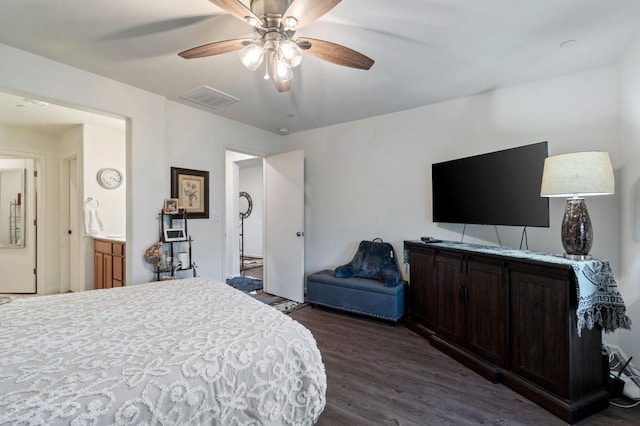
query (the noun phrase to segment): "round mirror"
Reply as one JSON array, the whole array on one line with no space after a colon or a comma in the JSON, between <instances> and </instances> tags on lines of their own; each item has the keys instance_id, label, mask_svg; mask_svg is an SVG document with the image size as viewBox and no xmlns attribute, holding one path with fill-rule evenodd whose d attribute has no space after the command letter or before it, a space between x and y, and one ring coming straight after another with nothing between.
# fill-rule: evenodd
<instances>
[{"instance_id":1,"label":"round mirror","mask_svg":"<svg viewBox=\"0 0 640 426\"><path fill-rule=\"evenodd\" d=\"M251 214L252 208L252 200L249 194L245 192L240 192L239 197L240 197L239 204L239 215L241 219L246 219Z\"/></svg>"}]
</instances>

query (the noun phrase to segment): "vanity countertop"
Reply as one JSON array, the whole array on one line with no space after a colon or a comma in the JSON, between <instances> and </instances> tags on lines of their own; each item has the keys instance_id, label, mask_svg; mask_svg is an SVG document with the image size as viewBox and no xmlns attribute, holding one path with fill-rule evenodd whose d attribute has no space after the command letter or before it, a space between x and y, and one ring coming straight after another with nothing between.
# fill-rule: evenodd
<instances>
[{"instance_id":1,"label":"vanity countertop","mask_svg":"<svg viewBox=\"0 0 640 426\"><path fill-rule=\"evenodd\" d=\"M96 235L91 237L97 240L102 240L118 242L125 243L126 241L126 236L122 235Z\"/></svg>"}]
</instances>

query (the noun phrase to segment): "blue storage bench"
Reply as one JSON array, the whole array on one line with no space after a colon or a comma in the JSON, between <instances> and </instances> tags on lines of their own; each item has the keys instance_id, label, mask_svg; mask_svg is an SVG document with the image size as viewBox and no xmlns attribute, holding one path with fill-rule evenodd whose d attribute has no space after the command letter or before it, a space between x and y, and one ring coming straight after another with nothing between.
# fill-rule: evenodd
<instances>
[{"instance_id":1,"label":"blue storage bench","mask_svg":"<svg viewBox=\"0 0 640 426\"><path fill-rule=\"evenodd\" d=\"M334 270L325 270L307 276L307 301L312 304L334 308L396 322L400 320L404 313L404 297L407 284L403 281L394 286L385 286L380 280L359 277L337 278Z\"/></svg>"}]
</instances>

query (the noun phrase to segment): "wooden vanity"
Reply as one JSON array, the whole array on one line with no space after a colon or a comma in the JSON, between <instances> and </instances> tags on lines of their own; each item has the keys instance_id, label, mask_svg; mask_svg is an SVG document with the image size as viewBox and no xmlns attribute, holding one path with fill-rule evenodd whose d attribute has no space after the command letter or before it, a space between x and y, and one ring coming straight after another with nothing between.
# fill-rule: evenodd
<instances>
[{"instance_id":1,"label":"wooden vanity","mask_svg":"<svg viewBox=\"0 0 640 426\"><path fill-rule=\"evenodd\" d=\"M121 287L126 285L126 242L119 240L96 238L94 241L94 289L100 289L116 287Z\"/></svg>"}]
</instances>

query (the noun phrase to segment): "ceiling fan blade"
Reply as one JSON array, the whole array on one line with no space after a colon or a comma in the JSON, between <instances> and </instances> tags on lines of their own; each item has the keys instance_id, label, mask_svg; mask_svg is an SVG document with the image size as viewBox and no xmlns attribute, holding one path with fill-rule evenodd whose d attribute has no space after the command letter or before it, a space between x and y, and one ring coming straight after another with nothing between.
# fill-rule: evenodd
<instances>
[{"instance_id":1,"label":"ceiling fan blade","mask_svg":"<svg viewBox=\"0 0 640 426\"><path fill-rule=\"evenodd\" d=\"M322 40L301 37L295 41L299 43L310 43L311 47L303 51L317 58L340 65L348 67L366 70L370 69L374 65L374 60L356 51L341 45Z\"/></svg>"},{"instance_id":2,"label":"ceiling fan blade","mask_svg":"<svg viewBox=\"0 0 640 426\"><path fill-rule=\"evenodd\" d=\"M298 22L296 29L299 29L316 20L322 16L337 5L342 0L294 0L282 16L285 17L292 16L296 18Z\"/></svg>"},{"instance_id":3,"label":"ceiling fan blade","mask_svg":"<svg viewBox=\"0 0 640 426\"><path fill-rule=\"evenodd\" d=\"M245 22L246 22L245 17L249 16L250 17L255 18L256 21L260 21L258 17L248 8L244 4L238 0L209 0L214 4L228 13Z\"/></svg>"},{"instance_id":4,"label":"ceiling fan blade","mask_svg":"<svg viewBox=\"0 0 640 426\"><path fill-rule=\"evenodd\" d=\"M241 49L248 43L255 41L249 38L243 38L241 39L236 39L220 41L207 44L186 50L178 54L180 56L186 59L190 59L199 58L217 55Z\"/></svg>"}]
</instances>

